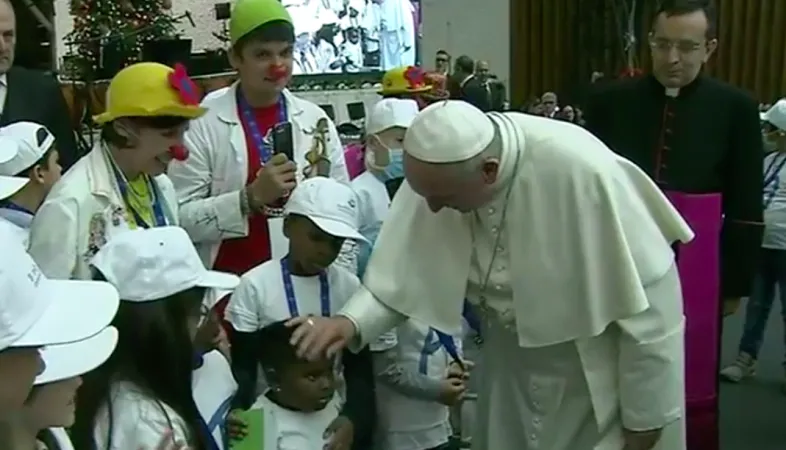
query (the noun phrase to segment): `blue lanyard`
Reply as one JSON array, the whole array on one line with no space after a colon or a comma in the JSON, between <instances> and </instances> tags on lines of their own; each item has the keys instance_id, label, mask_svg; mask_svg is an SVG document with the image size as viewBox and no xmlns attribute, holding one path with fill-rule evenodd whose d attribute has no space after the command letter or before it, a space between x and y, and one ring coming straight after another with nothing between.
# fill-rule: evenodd
<instances>
[{"instance_id":1,"label":"blue lanyard","mask_svg":"<svg viewBox=\"0 0 786 450\"><path fill-rule=\"evenodd\" d=\"M288 307L291 317L296 317L300 316L291 275L288 266L288 258L282 258L280 262L283 283L287 300ZM323 317L330 317L331 313L330 306L330 295L327 274L325 270L319 273L321 313Z\"/></svg>"},{"instance_id":2,"label":"blue lanyard","mask_svg":"<svg viewBox=\"0 0 786 450\"><path fill-rule=\"evenodd\" d=\"M24 213L32 216L35 214L34 213L26 208L25 208L10 201L8 201L0 203L0 207L6 209Z\"/></svg>"},{"instance_id":3,"label":"blue lanyard","mask_svg":"<svg viewBox=\"0 0 786 450\"><path fill-rule=\"evenodd\" d=\"M463 367L462 359L459 354L453 337L438 330L434 330L437 335L438 340L452 359L458 364ZM480 322L476 314L467 300L465 299L462 314L463 318L466 320L469 326L477 335L480 339Z\"/></svg>"},{"instance_id":4,"label":"blue lanyard","mask_svg":"<svg viewBox=\"0 0 786 450\"><path fill-rule=\"evenodd\" d=\"M428 357L436 353L440 348L445 347L442 338L443 334L433 328L429 328L424 341L419 360L418 368L419 374L428 375ZM437 336L436 341L434 337L435 332ZM455 345L453 347L455 351ZM453 357L452 353L450 357Z\"/></svg>"},{"instance_id":5,"label":"blue lanyard","mask_svg":"<svg viewBox=\"0 0 786 450\"><path fill-rule=\"evenodd\" d=\"M781 155L776 153L773 157L770 163L767 167L764 173L764 182L763 184L766 191L770 184L777 181L780 173L786 163L786 154ZM774 186L771 193L765 193L764 208L767 208L772 202L777 192L778 186ZM776 160L779 160L777 166L775 166Z\"/></svg>"},{"instance_id":6,"label":"blue lanyard","mask_svg":"<svg viewBox=\"0 0 786 450\"><path fill-rule=\"evenodd\" d=\"M272 149L270 144L265 142L264 136L261 131L254 115L253 110L243 95L239 85L236 90L237 101L242 117L242 119L248 131L260 157L262 164L266 164L272 156ZM287 116L286 103L283 93L278 98L278 113L279 111L278 123L283 123L287 121Z\"/></svg>"},{"instance_id":7,"label":"blue lanyard","mask_svg":"<svg viewBox=\"0 0 786 450\"><path fill-rule=\"evenodd\" d=\"M152 199L152 205L154 223L152 225L147 223L135 209L130 204L128 194L128 185L127 181L113 162L111 164L116 180L119 189L122 197L125 202L127 207L131 212L138 227L148 229L146 228L165 226L168 224L160 202L160 194L156 184L152 177L147 176L147 183Z\"/></svg>"}]
</instances>

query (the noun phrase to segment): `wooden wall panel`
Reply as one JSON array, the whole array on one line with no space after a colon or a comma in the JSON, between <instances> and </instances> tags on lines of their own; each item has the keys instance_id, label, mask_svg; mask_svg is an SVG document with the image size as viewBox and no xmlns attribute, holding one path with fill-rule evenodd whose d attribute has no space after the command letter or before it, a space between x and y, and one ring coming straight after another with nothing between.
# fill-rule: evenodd
<instances>
[{"instance_id":1,"label":"wooden wall panel","mask_svg":"<svg viewBox=\"0 0 786 450\"><path fill-rule=\"evenodd\" d=\"M511 0L511 97L514 105L520 105L533 96L552 90L570 98L585 88L593 71L616 74L626 67L628 58L624 49L623 34L627 28L626 17L631 1L619 0ZM771 102L786 95L786 0L718 0L718 50L707 66L708 73L752 92L763 102ZM641 0L635 14L637 35L632 60L636 67L648 70L650 58L647 37L656 2Z\"/></svg>"}]
</instances>

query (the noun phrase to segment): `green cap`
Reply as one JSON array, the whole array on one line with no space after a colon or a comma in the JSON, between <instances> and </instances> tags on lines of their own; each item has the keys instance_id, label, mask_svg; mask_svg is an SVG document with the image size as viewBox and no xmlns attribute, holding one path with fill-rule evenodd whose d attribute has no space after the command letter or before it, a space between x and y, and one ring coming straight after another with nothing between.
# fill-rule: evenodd
<instances>
[{"instance_id":1,"label":"green cap","mask_svg":"<svg viewBox=\"0 0 786 450\"><path fill-rule=\"evenodd\" d=\"M233 45L240 39L258 27L267 23L275 21L284 21L292 24L292 20L287 10L282 4L280 0L238 0L232 9L229 24L229 31L231 44Z\"/></svg>"}]
</instances>

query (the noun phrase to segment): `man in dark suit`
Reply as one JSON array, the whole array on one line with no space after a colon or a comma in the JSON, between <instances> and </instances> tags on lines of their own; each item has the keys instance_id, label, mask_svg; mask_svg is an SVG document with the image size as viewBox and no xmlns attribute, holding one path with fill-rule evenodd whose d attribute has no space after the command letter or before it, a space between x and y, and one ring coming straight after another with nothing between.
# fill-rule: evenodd
<instances>
[{"instance_id":1,"label":"man in dark suit","mask_svg":"<svg viewBox=\"0 0 786 450\"><path fill-rule=\"evenodd\" d=\"M68 108L57 80L53 77L44 73L19 67L13 67L16 38L16 17L10 0L0 0L0 127L14 122L27 121L38 123L49 129L56 139L61 166L64 170L71 166L78 158L78 150Z\"/></svg>"},{"instance_id":2,"label":"man in dark suit","mask_svg":"<svg viewBox=\"0 0 786 450\"><path fill-rule=\"evenodd\" d=\"M649 41L652 57L653 74L618 81L602 86L590 99L585 110L587 128L614 150L633 162L657 181L696 233L694 242L674 248L681 277L687 322L686 335L686 361L688 448L698 450L718 450L717 364L720 347L721 305L730 307L749 294L761 244L762 220L762 142L757 101L741 90L701 74L702 67L716 48L716 10L710 0L664 0L653 21ZM699 262L688 269L690 259Z\"/></svg>"},{"instance_id":3,"label":"man in dark suit","mask_svg":"<svg viewBox=\"0 0 786 450\"><path fill-rule=\"evenodd\" d=\"M484 112L488 112L492 110L491 99L488 91L482 81L475 76L475 64L472 58L463 54L456 59L454 67L454 72L451 76L448 82L448 89L450 93L450 98L466 101Z\"/></svg>"}]
</instances>

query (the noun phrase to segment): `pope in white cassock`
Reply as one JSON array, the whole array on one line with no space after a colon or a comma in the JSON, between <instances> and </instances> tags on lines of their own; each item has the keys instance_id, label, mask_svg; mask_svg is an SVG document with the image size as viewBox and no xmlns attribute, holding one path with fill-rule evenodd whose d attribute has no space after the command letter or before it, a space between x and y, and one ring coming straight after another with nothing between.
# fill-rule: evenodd
<instances>
[{"instance_id":1,"label":"pope in white cassock","mask_svg":"<svg viewBox=\"0 0 786 450\"><path fill-rule=\"evenodd\" d=\"M294 318L290 324L298 327L292 340L303 356L313 357L321 352L333 353L343 347L360 348L410 317L455 336L460 331L462 306L465 297L482 311L484 340L481 371L478 411L472 443L477 450L684 450L683 316L681 291L671 244L691 241L692 231L648 176L582 128L569 123L517 113L486 114L461 101L443 101L422 110L407 131L403 144L406 181L395 196L365 273L364 284L335 318Z\"/></svg>"}]
</instances>

